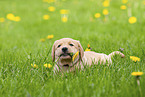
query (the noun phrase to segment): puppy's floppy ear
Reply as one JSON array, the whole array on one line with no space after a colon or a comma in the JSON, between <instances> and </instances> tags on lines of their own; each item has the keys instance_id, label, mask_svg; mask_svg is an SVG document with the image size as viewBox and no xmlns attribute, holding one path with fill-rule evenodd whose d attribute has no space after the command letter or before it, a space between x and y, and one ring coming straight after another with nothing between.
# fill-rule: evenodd
<instances>
[{"instance_id":1,"label":"puppy's floppy ear","mask_svg":"<svg viewBox=\"0 0 145 97\"><path fill-rule=\"evenodd\" d=\"M51 54L53 62L55 61L55 42L52 47L52 51Z\"/></svg>"},{"instance_id":2,"label":"puppy's floppy ear","mask_svg":"<svg viewBox=\"0 0 145 97\"><path fill-rule=\"evenodd\" d=\"M81 58L82 59L84 55L84 51L82 46L81 45L79 41L77 41L78 45Z\"/></svg>"}]
</instances>

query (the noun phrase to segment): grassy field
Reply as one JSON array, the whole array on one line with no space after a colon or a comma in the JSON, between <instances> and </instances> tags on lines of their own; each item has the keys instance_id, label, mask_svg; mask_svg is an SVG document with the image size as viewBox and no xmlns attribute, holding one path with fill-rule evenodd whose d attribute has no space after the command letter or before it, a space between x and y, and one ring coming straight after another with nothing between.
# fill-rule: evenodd
<instances>
[{"instance_id":1,"label":"grassy field","mask_svg":"<svg viewBox=\"0 0 145 97\"><path fill-rule=\"evenodd\" d=\"M130 74L133 72L145 72L145 0L128 0L128 2L124 3L120 0L110 0L109 5L105 6L101 5L105 0L54 0L56 1L50 0L0 0L0 96L7 97L76 97L145 97L145 75L142 75L140 81L140 87L137 83L135 77ZM91 46L93 51L108 54L120 48L124 48L123 52L126 57L122 59L116 55L113 59L113 64L109 66L100 64L89 67L79 72L74 73L68 73L63 76L57 76L53 75L52 71L53 67L49 68L46 68L42 65L47 64L55 65L52 61L51 54L51 48L55 40L65 37L69 37L80 41L84 49L87 48L88 42ZM9 19L7 15L11 13L15 16L19 16L20 20ZM135 62L130 59L130 56L135 56L140 58L140 62ZM134 23L129 23L129 18L133 16L138 20ZM64 15L60 14L60 9L65 9L69 11L68 13ZM109 12L108 16L102 14L103 9L107 9ZM50 12L47 8L51 6L55 7L55 11ZM93 16L97 13L101 13L100 17L96 18ZM33 68L30 64L37 64L39 68ZM50 39L45 38L49 35L54 35L54 38ZM120 9L121 4L127 7L125 10ZM49 15L48 20L44 20L43 17L45 15ZM66 21L62 20L65 15ZM46 40L43 42L39 41L42 39Z\"/></svg>"}]
</instances>

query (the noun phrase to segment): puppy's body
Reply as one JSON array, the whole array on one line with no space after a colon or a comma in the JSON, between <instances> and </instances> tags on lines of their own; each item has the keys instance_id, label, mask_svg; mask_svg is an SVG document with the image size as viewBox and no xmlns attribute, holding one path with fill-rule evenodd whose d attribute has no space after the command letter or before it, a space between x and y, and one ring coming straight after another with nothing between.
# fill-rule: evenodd
<instances>
[{"instance_id":1,"label":"puppy's body","mask_svg":"<svg viewBox=\"0 0 145 97\"><path fill-rule=\"evenodd\" d=\"M105 64L107 60L107 65L112 64L112 62L111 57L116 54L118 54L122 56L120 57L124 57L124 54L120 53L122 52L116 51L115 51L108 55L102 53L98 53L91 51L86 51L85 53L79 41L74 40L70 38L64 38L56 41L55 42L52 49L52 57L54 62L55 60L56 64L54 68L54 72L60 72L58 71L64 72L75 71L75 69L83 69L85 64L86 65L98 64L99 61L101 65L102 64ZM76 60L72 60L71 52L72 53L76 54L74 53L79 52L79 55L74 59Z\"/></svg>"},{"instance_id":2,"label":"puppy's body","mask_svg":"<svg viewBox=\"0 0 145 97\"><path fill-rule=\"evenodd\" d=\"M111 57L112 57L116 54L117 54L121 55L122 59L124 56L125 55L118 51L115 51L108 55L102 53L98 53L91 51L87 51L85 52L84 53L83 62L88 65L92 65L92 62L94 64L98 64L99 61L101 65L102 64L105 64L107 61L107 65L112 64L112 62Z\"/></svg>"}]
</instances>

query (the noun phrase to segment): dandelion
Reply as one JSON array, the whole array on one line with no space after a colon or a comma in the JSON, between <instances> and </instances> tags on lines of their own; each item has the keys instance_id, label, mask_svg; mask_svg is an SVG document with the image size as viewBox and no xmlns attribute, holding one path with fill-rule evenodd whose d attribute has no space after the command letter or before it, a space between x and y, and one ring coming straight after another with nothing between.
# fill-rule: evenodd
<instances>
[{"instance_id":1,"label":"dandelion","mask_svg":"<svg viewBox=\"0 0 145 97\"><path fill-rule=\"evenodd\" d=\"M16 19L15 18L15 17L12 13L8 13L10 14L7 14L7 19L12 20Z\"/></svg>"},{"instance_id":2,"label":"dandelion","mask_svg":"<svg viewBox=\"0 0 145 97\"><path fill-rule=\"evenodd\" d=\"M130 24L136 23L137 20L136 17L130 17L129 20L128 20Z\"/></svg>"},{"instance_id":3,"label":"dandelion","mask_svg":"<svg viewBox=\"0 0 145 97\"><path fill-rule=\"evenodd\" d=\"M51 6L47 8L49 9L48 10L52 12L55 11L55 7Z\"/></svg>"},{"instance_id":4,"label":"dandelion","mask_svg":"<svg viewBox=\"0 0 145 97\"><path fill-rule=\"evenodd\" d=\"M45 42L45 39L40 39L40 42Z\"/></svg>"},{"instance_id":5,"label":"dandelion","mask_svg":"<svg viewBox=\"0 0 145 97\"><path fill-rule=\"evenodd\" d=\"M140 96L142 97L142 94L140 84L140 80L139 80L141 75L143 75L143 72L132 72L131 75L135 76L136 80L137 80L137 84L139 88Z\"/></svg>"},{"instance_id":6,"label":"dandelion","mask_svg":"<svg viewBox=\"0 0 145 97\"><path fill-rule=\"evenodd\" d=\"M64 9L61 9L60 12L60 14L68 14L69 11Z\"/></svg>"},{"instance_id":7,"label":"dandelion","mask_svg":"<svg viewBox=\"0 0 145 97\"><path fill-rule=\"evenodd\" d=\"M48 15L44 15L43 18L45 20L47 20L51 17Z\"/></svg>"},{"instance_id":8,"label":"dandelion","mask_svg":"<svg viewBox=\"0 0 145 97\"><path fill-rule=\"evenodd\" d=\"M14 16L14 21L18 22L22 19L18 16L16 16L15 18Z\"/></svg>"},{"instance_id":9,"label":"dandelion","mask_svg":"<svg viewBox=\"0 0 145 97\"><path fill-rule=\"evenodd\" d=\"M122 0L122 3L126 4L128 1L129 0Z\"/></svg>"},{"instance_id":10,"label":"dandelion","mask_svg":"<svg viewBox=\"0 0 145 97\"><path fill-rule=\"evenodd\" d=\"M135 62L140 61L140 58L134 56L130 56L130 59L134 61Z\"/></svg>"},{"instance_id":11,"label":"dandelion","mask_svg":"<svg viewBox=\"0 0 145 97\"><path fill-rule=\"evenodd\" d=\"M85 51L91 51L91 49L87 48L86 47Z\"/></svg>"},{"instance_id":12,"label":"dandelion","mask_svg":"<svg viewBox=\"0 0 145 97\"><path fill-rule=\"evenodd\" d=\"M51 64L44 64L44 67L49 68L53 67L52 66Z\"/></svg>"},{"instance_id":13,"label":"dandelion","mask_svg":"<svg viewBox=\"0 0 145 97\"><path fill-rule=\"evenodd\" d=\"M78 51L73 55L72 60L73 62L79 54L79 51Z\"/></svg>"},{"instance_id":14,"label":"dandelion","mask_svg":"<svg viewBox=\"0 0 145 97\"><path fill-rule=\"evenodd\" d=\"M144 6L145 5L145 1L143 1Z\"/></svg>"},{"instance_id":15,"label":"dandelion","mask_svg":"<svg viewBox=\"0 0 145 97\"><path fill-rule=\"evenodd\" d=\"M54 38L54 35L49 35L48 34L47 39L51 39Z\"/></svg>"},{"instance_id":16,"label":"dandelion","mask_svg":"<svg viewBox=\"0 0 145 97\"><path fill-rule=\"evenodd\" d=\"M96 13L94 16L96 17L94 18L100 18L101 14L100 13Z\"/></svg>"},{"instance_id":17,"label":"dandelion","mask_svg":"<svg viewBox=\"0 0 145 97\"><path fill-rule=\"evenodd\" d=\"M104 9L103 12L104 15L108 15L109 13L110 12L106 9Z\"/></svg>"},{"instance_id":18,"label":"dandelion","mask_svg":"<svg viewBox=\"0 0 145 97\"><path fill-rule=\"evenodd\" d=\"M135 76L135 77L137 81L138 86L140 87L140 83L139 80L141 75L143 75L143 72L132 72L131 75Z\"/></svg>"},{"instance_id":19,"label":"dandelion","mask_svg":"<svg viewBox=\"0 0 145 97\"><path fill-rule=\"evenodd\" d=\"M139 76L143 75L143 72L132 72L131 75L135 76Z\"/></svg>"},{"instance_id":20,"label":"dandelion","mask_svg":"<svg viewBox=\"0 0 145 97\"><path fill-rule=\"evenodd\" d=\"M126 8L125 4L124 6L123 4L120 8L120 9L125 10Z\"/></svg>"},{"instance_id":21,"label":"dandelion","mask_svg":"<svg viewBox=\"0 0 145 97\"><path fill-rule=\"evenodd\" d=\"M10 14L7 14L7 19L18 22L22 19L18 16L15 17L12 13L8 13Z\"/></svg>"},{"instance_id":22,"label":"dandelion","mask_svg":"<svg viewBox=\"0 0 145 97\"><path fill-rule=\"evenodd\" d=\"M86 49L84 50L87 51L91 51L91 49L90 44L88 44Z\"/></svg>"},{"instance_id":23,"label":"dandelion","mask_svg":"<svg viewBox=\"0 0 145 97\"><path fill-rule=\"evenodd\" d=\"M0 22L4 22L6 20L4 18L0 18Z\"/></svg>"},{"instance_id":24,"label":"dandelion","mask_svg":"<svg viewBox=\"0 0 145 97\"><path fill-rule=\"evenodd\" d=\"M108 7L109 5L109 0L105 0L103 3L104 8L105 7Z\"/></svg>"},{"instance_id":25,"label":"dandelion","mask_svg":"<svg viewBox=\"0 0 145 97\"><path fill-rule=\"evenodd\" d=\"M61 19L62 22L67 22L68 20L67 16L63 16Z\"/></svg>"},{"instance_id":26,"label":"dandelion","mask_svg":"<svg viewBox=\"0 0 145 97\"><path fill-rule=\"evenodd\" d=\"M38 65L34 64L32 64L30 65L34 68L38 68Z\"/></svg>"}]
</instances>

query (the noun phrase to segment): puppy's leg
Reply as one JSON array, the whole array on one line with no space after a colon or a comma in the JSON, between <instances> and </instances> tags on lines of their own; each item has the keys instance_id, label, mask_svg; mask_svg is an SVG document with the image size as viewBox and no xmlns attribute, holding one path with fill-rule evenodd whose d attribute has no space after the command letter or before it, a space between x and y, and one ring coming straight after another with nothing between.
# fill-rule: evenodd
<instances>
[{"instance_id":1,"label":"puppy's leg","mask_svg":"<svg viewBox=\"0 0 145 97\"><path fill-rule=\"evenodd\" d=\"M112 64L111 56L110 58L108 55L104 55L104 57L102 59L101 57L100 64L103 63L104 66L107 62L108 67L111 63Z\"/></svg>"}]
</instances>

